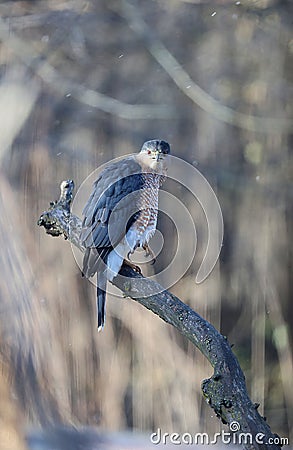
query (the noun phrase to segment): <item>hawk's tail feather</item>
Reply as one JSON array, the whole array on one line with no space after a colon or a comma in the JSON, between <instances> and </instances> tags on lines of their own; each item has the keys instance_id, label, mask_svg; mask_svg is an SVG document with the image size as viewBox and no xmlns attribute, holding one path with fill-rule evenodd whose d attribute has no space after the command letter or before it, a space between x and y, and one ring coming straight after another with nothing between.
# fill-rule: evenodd
<instances>
[{"instance_id":1,"label":"hawk's tail feather","mask_svg":"<svg viewBox=\"0 0 293 450\"><path fill-rule=\"evenodd\" d=\"M105 324L105 312L106 292L106 286L107 280L101 279L101 275L97 281L97 321L98 331L102 330Z\"/></svg>"},{"instance_id":2,"label":"hawk's tail feather","mask_svg":"<svg viewBox=\"0 0 293 450\"><path fill-rule=\"evenodd\" d=\"M98 250L95 248L86 248L83 261L82 276L86 276L84 277L89 278L92 276L100 270L101 270L101 265L103 268L103 261L105 265L105 263L108 251L108 249L104 249L104 248Z\"/></svg>"}]
</instances>

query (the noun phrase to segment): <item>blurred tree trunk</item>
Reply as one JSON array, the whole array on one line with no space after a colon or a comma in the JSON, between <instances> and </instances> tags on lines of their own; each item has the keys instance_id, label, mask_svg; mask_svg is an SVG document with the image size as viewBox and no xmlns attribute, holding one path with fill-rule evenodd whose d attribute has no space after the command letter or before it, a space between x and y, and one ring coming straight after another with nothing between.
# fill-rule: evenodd
<instances>
[{"instance_id":1,"label":"blurred tree trunk","mask_svg":"<svg viewBox=\"0 0 293 450\"><path fill-rule=\"evenodd\" d=\"M27 448L25 441L23 427L24 429L24 423L23 416L20 411L17 402L12 399L11 390L11 386L9 382L9 374L6 365L1 358L0 369L0 438L1 448L7 450L26 450Z\"/></svg>"},{"instance_id":2,"label":"blurred tree trunk","mask_svg":"<svg viewBox=\"0 0 293 450\"><path fill-rule=\"evenodd\" d=\"M18 213L18 206L13 192L4 175L0 173L0 249L1 282L0 287L0 350L1 358L0 363L2 367L0 385L3 395L0 395L0 417L6 418L7 432L4 425L0 428L1 434L9 433L11 429L15 428L15 436L21 435L18 431L21 427L22 411L26 411L32 421L45 425L66 422L66 415L65 411L69 410L61 396L56 394L54 381L55 377L52 372L53 361L59 357L55 351L54 358L50 358L51 353L49 335L50 331L42 319L40 308L36 308L36 297L32 288L34 282L23 246L15 225L19 220ZM17 413L9 393L10 388L17 403Z\"/></svg>"}]
</instances>

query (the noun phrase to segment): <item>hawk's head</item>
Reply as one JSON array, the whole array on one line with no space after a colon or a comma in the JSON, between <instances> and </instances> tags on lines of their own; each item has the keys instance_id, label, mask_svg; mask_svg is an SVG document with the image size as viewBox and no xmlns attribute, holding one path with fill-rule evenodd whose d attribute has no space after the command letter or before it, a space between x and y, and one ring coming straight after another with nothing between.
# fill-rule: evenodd
<instances>
[{"instance_id":1,"label":"hawk's head","mask_svg":"<svg viewBox=\"0 0 293 450\"><path fill-rule=\"evenodd\" d=\"M170 153L170 148L169 144L165 141L161 140L151 140L144 143L141 149L140 153L143 157L143 161L146 165L152 169L157 171L164 172L167 170L167 166L168 156Z\"/></svg>"}]
</instances>

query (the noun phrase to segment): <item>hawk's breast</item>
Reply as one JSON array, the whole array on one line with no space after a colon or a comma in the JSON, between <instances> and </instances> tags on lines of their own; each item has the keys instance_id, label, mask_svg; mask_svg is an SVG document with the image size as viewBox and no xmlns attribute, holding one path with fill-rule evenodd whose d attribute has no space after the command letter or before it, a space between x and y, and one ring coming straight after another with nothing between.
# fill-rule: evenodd
<instances>
[{"instance_id":1,"label":"hawk's breast","mask_svg":"<svg viewBox=\"0 0 293 450\"><path fill-rule=\"evenodd\" d=\"M136 247L141 246L148 242L153 235L156 229L158 210L158 203L159 189L163 181L163 176L156 173L144 173L143 176L144 183L139 195L137 207L138 213L135 221L131 228L137 232L137 238Z\"/></svg>"}]
</instances>

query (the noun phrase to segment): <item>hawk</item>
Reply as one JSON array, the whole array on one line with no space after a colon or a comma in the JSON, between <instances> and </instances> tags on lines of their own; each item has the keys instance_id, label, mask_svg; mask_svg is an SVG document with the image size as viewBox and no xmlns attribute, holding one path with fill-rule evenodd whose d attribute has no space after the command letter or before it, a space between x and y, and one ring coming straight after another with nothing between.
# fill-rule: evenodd
<instances>
[{"instance_id":1,"label":"hawk","mask_svg":"<svg viewBox=\"0 0 293 450\"><path fill-rule=\"evenodd\" d=\"M170 151L170 147L168 143L162 140L151 140L144 143L139 153L114 162L106 166L94 183L92 192L83 211L83 222L80 240L85 248L85 252L83 260L83 274L88 278L97 273L97 320L98 330L103 329L105 322L105 305L107 280L111 281L119 273L123 262L132 265L129 260L131 254L139 247L143 247L146 252L150 253L148 242L155 232L157 222L159 189L166 178Z\"/></svg>"}]
</instances>

